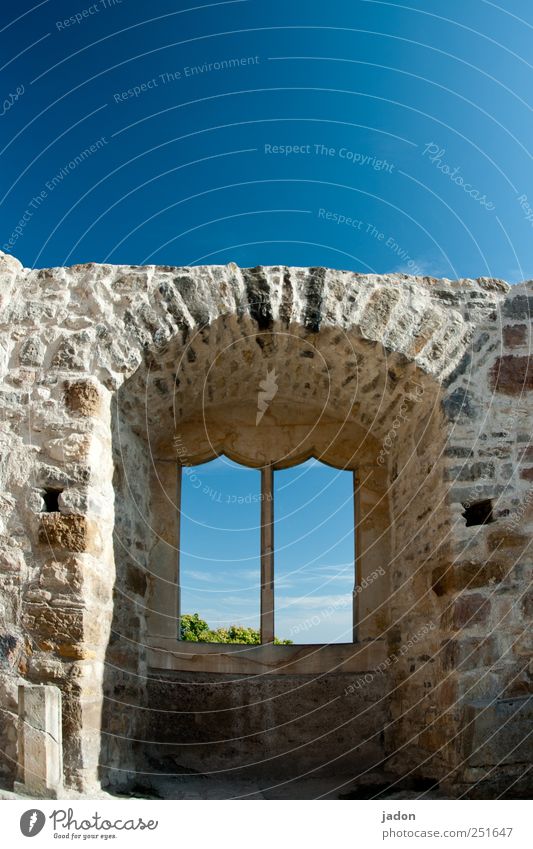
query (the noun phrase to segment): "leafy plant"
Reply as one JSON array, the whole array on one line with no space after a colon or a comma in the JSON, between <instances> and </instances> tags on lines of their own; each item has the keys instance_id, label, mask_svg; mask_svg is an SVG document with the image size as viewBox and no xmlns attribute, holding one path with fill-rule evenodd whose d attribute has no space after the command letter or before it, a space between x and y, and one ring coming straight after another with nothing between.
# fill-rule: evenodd
<instances>
[{"instance_id":1,"label":"leafy plant","mask_svg":"<svg viewBox=\"0 0 533 849\"><path fill-rule=\"evenodd\" d=\"M260 634L259 630L239 625L232 625L228 628L221 628L214 630L209 627L208 623L201 619L198 613L192 614L183 614L180 621L181 625L181 639L186 641L210 643L241 644L260 645ZM292 644L292 640L281 640L275 637L274 644L279 645L287 645Z\"/></svg>"}]
</instances>

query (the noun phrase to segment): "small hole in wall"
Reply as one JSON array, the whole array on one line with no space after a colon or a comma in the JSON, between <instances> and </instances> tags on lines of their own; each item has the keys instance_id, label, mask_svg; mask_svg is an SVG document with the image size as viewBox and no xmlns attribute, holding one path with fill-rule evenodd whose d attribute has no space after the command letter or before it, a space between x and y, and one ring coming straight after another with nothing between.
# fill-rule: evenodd
<instances>
[{"instance_id":1,"label":"small hole in wall","mask_svg":"<svg viewBox=\"0 0 533 849\"><path fill-rule=\"evenodd\" d=\"M492 499L487 499L468 505L462 515L466 521L466 527L487 524L494 521Z\"/></svg>"},{"instance_id":2,"label":"small hole in wall","mask_svg":"<svg viewBox=\"0 0 533 849\"><path fill-rule=\"evenodd\" d=\"M45 504L43 512L51 513L55 512L59 512L59 497L62 492L62 489L45 489L43 494L44 506Z\"/></svg>"}]
</instances>

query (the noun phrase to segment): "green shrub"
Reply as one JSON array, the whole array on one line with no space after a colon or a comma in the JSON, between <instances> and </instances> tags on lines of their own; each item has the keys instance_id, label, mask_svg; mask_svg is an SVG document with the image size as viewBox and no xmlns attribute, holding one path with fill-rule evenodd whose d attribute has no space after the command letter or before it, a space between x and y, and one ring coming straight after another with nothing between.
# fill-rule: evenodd
<instances>
[{"instance_id":1,"label":"green shrub","mask_svg":"<svg viewBox=\"0 0 533 849\"><path fill-rule=\"evenodd\" d=\"M198 613L192 614L182 614L181 619L181 639L186 641L210 643L241 644L260 645L260 632L255 629L233 624L228 628L210 629L208 623L201 619ZM273 644L280 645L287 645L292 644L292 640L280 640L276 637Z\"/></svg>"}]
</instances>

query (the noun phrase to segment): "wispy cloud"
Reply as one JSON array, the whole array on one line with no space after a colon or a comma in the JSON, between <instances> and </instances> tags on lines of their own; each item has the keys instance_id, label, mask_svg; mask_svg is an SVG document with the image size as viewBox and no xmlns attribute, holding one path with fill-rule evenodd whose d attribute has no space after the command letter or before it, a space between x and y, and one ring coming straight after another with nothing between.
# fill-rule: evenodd
<instances>
[{"instance_id":1,"label":"wispy cloud","mask_svg":"<svg viewBox=\"0 0 533 849\"><path fill-rule=\"evenodd\" d=\"M313 610L319 610L331 607L345 607L350 605L351 601L351 594L348 593L340 595L323 595L295 596L285 595L278 598L277 603L279 608L299 608L306 611Z\"/></svg>"},{"instance_id":2,"label":"wispy cloud","mask_svg":"<svg viewBox=\"0 0 533 849\"><path fill-rule=\"evenodd\" d=\"M221 577L216 575L213 571L199 571L187 569L182 579L182 585L189 581L196 581L214 583L220 583Z\"/></svg>"},{"instance_id":3,"label":"wispy cloud","mask_svg":"<svg viewBox=\"0 0 533 849\"><path fill-rule=\"evenodd\" d=\"M441 260L437 260L424 257L415 257L408 263L402 263L393 269L393 273L399 273L417 276L442 277L449 277L453 273L448 264Z\"/></svg>"}]
</instances>

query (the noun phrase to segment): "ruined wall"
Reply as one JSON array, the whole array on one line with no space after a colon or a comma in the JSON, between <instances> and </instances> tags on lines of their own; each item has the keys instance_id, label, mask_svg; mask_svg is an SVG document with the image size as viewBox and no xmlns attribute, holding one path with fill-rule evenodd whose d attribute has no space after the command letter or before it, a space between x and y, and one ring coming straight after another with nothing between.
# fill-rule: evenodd
<instances>
[{"instance_id":1,"label":"ruined wall","mask_svg":"<svg viewBox=\"0 0 533 849\"><path fill-rule=\"evenodd\" d=\"M533 456L530 449L533 377L529 354L533 284L510 288L500 281L441 281L396 275L363 275L319 269L170 268L93 265L32 271L2 254L0 290L1 521L0 566L3 581L1 630L2 768L6 781L13 777L16 759L17 681L55 682L64 695L65 780L86 792L100 777L119 785L154 753L148 744L129 745L128 739L149 740L164 733L165 725L148 710L159 685L160 673L147 672L144 647L155 517L151 516L150 457L170 459L176 429L209 398L215 422L220 420L220 400L231 403L247 384L240 370L209 369L223 349L251 333L257 337L242 360L255 380L272 361L286 363L286 394L314 410L324 374L306 375L303 351L267 337L286 332L324 357L332 421L350 407L364 446L366 470L385 477L367 503L367 536L372 550L384 519L370 527L383 509L392 539L382 619L373 619L387 645L388 666L370 672L370 683L342 713L347 718L381 692L384 734L379 744L391 770L413 769L463 789L478 782L489 791L519 777L532 752L523 740L531 709L531 565ZM167 742L197 742L212 733L195 715L189 674L174 682L188 716L174 719ZM294 740L299 741L306 705L318 705L323 695L317 682L310 700L283 696L288 716L296 717ZM492 498L492 523L466 527L463 504ZM358 739L348 725L333 738L332 751L348 751ZM422 385L423 400L413 400L385 444L402 399ZM250 718L250 735L268 727L269 714ZM316 711L315 736L330 720ZM128 382L129 395L122 407L119 389ZM120 432L127 438L125 451L118 450ZM330 684L332 694L340 688L339 678ZM228 427L222 441L235 439ZM221 737L234 735L230 724Z\"/></svg>"},{"instance_id":2,"label":"ruined wall","mask_svg":"<svg viewBox=\"0 0 533 849\"><path fill-rule=\"evenodd\" d=\"M532 425L530 337L531 285L511 288L503 303L495 292L470 292L464 302L448 290L438 293L476 325L471 340L458 365L444 378L442 408L434 410L418 433L408 412L391 449L393 518L396 547L401 553L393 573L395 590L391 599L394 651L429 623L431 636L422 649L417 641L397 665L395 677L399 696L392 709L398 718L393 750L400 745L403 765L429 776L439 775L441 783L480 796L495 794L514 782L515 792L528 792L524 776L533 753L528 731L532 719L531 612L527 607L531 591L531 473L527 468ZM487 500L491 516L488 523L467 525L465 509ZM406 589L417 615L405 617ZM433 544L428 547L421 529L430 526ZM438 440L447 423L446 440ZM389 766L400 762L395 755ZM447 502L449 513L441 509Z\"/></svg>"}]
</instances>

